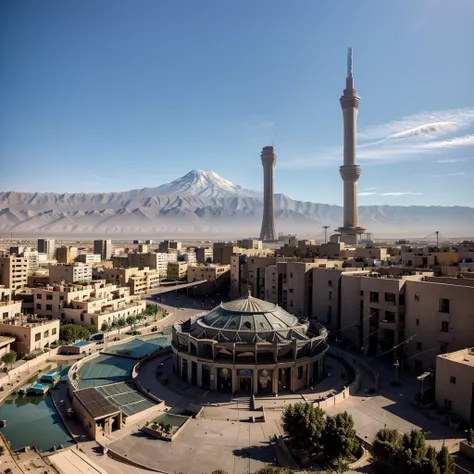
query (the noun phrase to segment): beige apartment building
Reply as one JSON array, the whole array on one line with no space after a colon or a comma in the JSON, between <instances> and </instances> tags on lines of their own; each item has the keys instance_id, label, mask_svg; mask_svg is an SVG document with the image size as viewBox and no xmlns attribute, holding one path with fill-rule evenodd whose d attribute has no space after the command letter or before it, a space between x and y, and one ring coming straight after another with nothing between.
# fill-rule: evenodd
<instances>
[{"instance_id":1,"label":"beige apartment building","mask_svg":"<svg viewBox=\"0 0 474 474\"><path fill-rule=\"evenodd\" d=\"M130 289L132 295L142 294L149 290L159 287L162 277L159 271L150 269L146 267L141 270L137 268L116 268L104 269L102 273L106 281L113 284L122 287L127 285Z\"/></svg>"},{"instance_id":2,"label":"beige apartment building","mask_svg":"<svg viewBox=\"0 0 474 474\"><path fill-rule=\"evenodd\" d=\"M0 283L5 286L11 289L13 293L21 288L25 287L27 285L28 265L27 257L18 257L14 255L6 257L0 257Z\"/></svg>"},{"instance_id":3,"label":"beige apartment building","mask_svg":"<svg viewBox=\"0 0 474 474\"><path fill-rule=\"evenodd\" d=\"M4 320L19 316L21 315L22 311L22 305L21 301L16 302L12 300L11 290L4 286L0 286L0 319Z\"/></svg>"},{"instance_id":4,"label":"beige apartment building","mask_svg":"<svg viewBox=\"0 0 474 474\"><path fill-rule=\"evenodd\" d=\"M258 250L263 248L262 243L263 242L257 239L247 238L249 239L245 239L239 240L237 242L237 247L239 247L243 249L254 249Z\"/></svg>"},{"instance_id":5,"label":"beige apartment building","mask_svg":"<svg viewBox=\"0 0 474 474\"><path fill-rule=\"evenodd\" d=\"M387 248L381 247L358 247L355 249L354 256L356 258L361 258L365 260L367 259L376 260L386 260L389 256L388 251L387 253Z\"/></svg>"},{"instance_id":6,"label":"beige apartment building","mask_svg":"<svg viewBox=\"0 0 474 474\"><path fill-rule=\"evenodd\" d=\"M405 338L414 338L411 342L404 345L404 354L408 366L418 371L426 370L435 367L437 355L456 351L468 347L474 346L474 288L470 280L455 278L447 279L429 278L429 281L408 281L406 287L406 305Z\"/></svg>"},{"instance_id":7,"label":"beige apartment building","mask_svg":"<svg viewBox=\"0 0 474 474\"><path fill-rule=\"evenodd\" d=\"M436 357L436 375L435 398L437 406L445 409L460 417L463 422L470 426L474 426L474 347L473 347L446 354L441 354Z\"/></svg>"},{"instance_id":8,"label":"beige apartment building","mask_svg":"<svg viewBox=\"0 0 474 474\"><path fill-rule=\"evenodd\" d=\"M322 268L319 266L312 269L312 313L311 317L329 329L335 330L341 328L341 304L342 300L341 287L342 275L349 275L357 276L369 274L369 271L360 270L342 267L342 261L335 261L334 267L330 267L331 263L327 263L328 267ZM355 304L358 305L358 300Z\"/></svg>"},{"instance_id":9,"label":"beige apartment building","mask_svg":"<svg viewBox=\"0 0 474 474\"><path fill-rule=\"evenodd\" d=\"M187 282L189 283L197 281L207 280L207 282L196 287L192 290L197 294L211 294L217 292L228 292L229 287L230 269L230 265L216 265L213 264L209 265L189 265L187 271Z\"/></svg>"},{"instance_id":10,"label":"beige apartment building","mask_svg":"<svg viewBox=\"0 0 474 474\"><path fill-rule=\"evenodd\" d=\"M136 267L141 269L146 268L153 270L157 270L160 274L162 278L166 278L167 275L168 263L171 262L177 261L177 253L132 253L127 256L128 261L125 268ZM115 262L114 265L115 268Z\"/></svg>"},{"instance_id":11,"label":"beige apartment building","mask_svg":"<svg viewBox=\"0 0 474 474\"><path fill-rule=\"evenodd\" d=\"M72 264L67 264L49 265L49 284L55 284L74 283L79 281L88 282L92 280L92 266L88 264L80 263L77 262Z\"/></svg>"},{"instance_id":12,"label":"beige apartment building","mask_svg":"<svg viewBox=\"0 0 474 474\"><path fill-rule=\"evenodd\" d=\"M95 325L101 330L104 323L111 324L115 321L121 318L126 318L129 316L136 316L142 313L146 308L146 302L135 298L137 297L130 296L128 288L126 294L113 294L112 298L93 298L89 300L77 301L73 300L69 306L63 308L65 319L73 323L87 327Z\"/></svg>"},{"instance_id":13,"label":"beige apartment building","mask_svg":"<svg viewBox=\"0 0 474 474\"><path fill-rule=\"evenodd\" d=\"M186 279L187 274L188 262L178 261L176 262L168 262L168 274L167 278L171 281L176 281Z\"/></svg>"},{"instance_id":14,"label":"beige apartment building","mask_svg":"<svg viewBox=\"0 0 474 474\"><path fill-rule=\"evenodd\" d=\"M405 345L397 350L392 350L407 337L405 333L406 315L406 289L411 280L419 280L424 277L420 275L409 275L400 277L384 276L377 272L364 273L364 274L351 273L343 274L341 278L341 326L340 339L368 355L379 356L386 353L388 358L401 358L403 349Z\"/></svg>"},{"instance_id":15,"label":"beige apartment building","mask_svg":"<svg viewBox=\"0 0 474 474\"><path fill-rule=\"evenodd\" d=\"M56 259L58 263L62 264L66 264L73 263L78 255L78 249L77 247L67 246L61 246L63 247L58 247L56 250ZM88 262L82 262L85 263L90 263Z\"/></svg>"},{"instance_id":16,"label":"beige apartment building","mask_svg":"<svg viewBox=\"0 0 474 474\"><path fill-rule=\"evenodd\" d=\"M34 312L38 315L55 319L65 319L64 307L71 305L73 301L82 301L94 298L101 299L109 297L113 297L114 292L122 289L117 289L116 285L106 284L105 280L98 280L86 285L77 285L73 284L63 285L49 285L43 288L33 288L32 290L34 301Z\"/></svg>"},{"instance_id":17,"label":"beige apartment building","mask_svg":"<svg viewBox=\"0 0 474 474\"><path fill-rule=\"evenodd\" d=\"M39 319L32 316L21 316L9 320L0 322L0 335L14 337L15 341L12 345L13 349L20 356L22 356L36 350L40 350L48 347L59 340L59 328L60 324L59 320L55 320Z\"/></svg>"}]
</instances>

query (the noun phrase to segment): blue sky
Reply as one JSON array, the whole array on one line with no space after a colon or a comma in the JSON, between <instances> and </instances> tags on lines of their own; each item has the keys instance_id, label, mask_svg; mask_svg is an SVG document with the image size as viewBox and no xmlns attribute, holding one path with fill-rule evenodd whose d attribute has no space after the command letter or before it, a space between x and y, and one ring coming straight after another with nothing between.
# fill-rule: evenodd
<instances>
[{"instance_id":1,"label":"blue sky","mask_svg":"<svg viewBox=\"0 0 474 474\"><path fill-rule=\"evenodd\" d=\"M263 188L260 149L274 141L279 156L275 172L276 190L296 199L341 204L342 188L338 168L341 163L342 117L339 101L345 82L347 46L353 46L355 83L361 99L359 122L360 204L474 205L474 94L474 2L470 0L398 0L394 2L375 0L285 0L139 0L85 0L72 2L45 0L4 0L0 5L0 163L0 190L76 192L81 191L114 191L156 186L180 177L193 168L211 170L240 185L257 190Z\"/></svg>"}]
</instances>

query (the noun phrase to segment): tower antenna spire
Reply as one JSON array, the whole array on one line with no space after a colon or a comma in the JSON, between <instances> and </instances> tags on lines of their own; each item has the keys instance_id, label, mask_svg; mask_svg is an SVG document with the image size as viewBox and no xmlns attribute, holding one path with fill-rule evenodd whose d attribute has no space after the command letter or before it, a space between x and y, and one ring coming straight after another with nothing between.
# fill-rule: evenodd
<instances>
[{"instance_id":1,"label":"tower antenna spire","mask_svg":"<svg viewBox=\"0 0 474 474\"><path fill-rule=\"evenodd\" d=\"M353 52L352 47L350 47L348 48L347 67L347 78L353 78Z\"/></svg>"}]
</instances>

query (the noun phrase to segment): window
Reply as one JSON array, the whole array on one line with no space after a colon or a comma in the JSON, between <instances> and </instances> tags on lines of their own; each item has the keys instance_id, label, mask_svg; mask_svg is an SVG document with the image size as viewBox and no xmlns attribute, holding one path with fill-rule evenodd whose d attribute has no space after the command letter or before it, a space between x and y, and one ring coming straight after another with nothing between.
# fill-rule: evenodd
<instances>
[{"instance_id":1,"label":"window","mask_svg":"<svg viewBox=\"0 0 474 474\"><path fill-rule=\"evenodd\" d=\"M421 342L417 342L416 345L417 350L420 351L423 349L423 344Z\"/></svg>"},{"instance_id":2,"label":"window","mask_svg":"<svg viewBox=\"0 0 474 474\"><path fill-rule=\"evenodd\" d=\"M414 300L417 302L421 301L420 300L420 295L417 293L415 293L414 296Z\"/></svg>"},{"instance_id":3,"label":"window","mask_svg":"<svg viewBox=\"0 0 474 474\"><path fill-rule=\"evenodd\" d=\"M38 294L36 295L37 299L42 299L42 295L40 294Z\"/></svg>"},{"instance_id":4,"label":"window","mask_svg":"<svg viewBox=\"0 0 474 474\"><path fill-rule=\"evenodd\" d=\"M46 294L46 299L51 301L53 298L54 297L50 294L48 294L47 296Z\"/></svg>"},{"instance_id":5,"label":"window","mask_svg":"<svg viewBox=\"0 0 474 474\"><path fill-rule=\"evenodd\" d=\"M420 321L417 317L416 321L416 325L418 325L419 327L420 323Z\"/></svg>"},{"instance_id":6,"label":"window","mask_svg":"<svg viewBox=\"0 0 474 474\"><path fill-rule=\"evenodd\" d=\"M290 273L290 278L293 278L293 273Z\"/></svg>"},{"instance_id":7,"label":"window","mask_svg":"<svg viewBox=\"0 0 474 474\"><path fill-rule=\"evenodd\" d=\"M65 317L65 313L61 313L61 318L64 319Z\"/></svg>"},{"instance_id":8,"label":"window","mask_svg":"<svg viewBox=\"0 0 474 474\"><path fill-rule=\"evenodd\" d=\"M390 302L396 304L396 294L394 293L385 293L385 300L386 302Z\"/></svg>"},{"instance_id":9,"label":"window","mask_svg":"<svg viewBox=\"0 0 474 474\"><path fill-rule=\"evenodd\" d=\"M379 301L379 293L377 292L370 292L370 302L374 302L378 303Z\"/></svg>"},{"instance_id":10,"label":"window","mask_svg":"<svg viewBox=\"0 0 474 474\"><path fill-rule=\"evenodd\" d=\"M444 399L444 408L448 410L452 410L452 401L447 399Z\"/></svg>"},{"instance_id":11,"label":"window","mask_svg":"<svg viewBox=\"0 0 474 474\"><path fill-rule=\"evenodd\" d=\"M329 300L332 300L332 293L330 290L328 297Z\"/></svg>"},{"instance_id":12,"label":"window","mask_svg":"<svg viewBox=\"0 0 474 474\"><path fill-rule=\"evenodd\" d=\"M385 321L393 323L396 319L396 314L394 312L386 311L385 312Z\"/></svg>"},{"instance_id":13,"label":"window","mask_svg":"<svg viewBox=\"0 0 474 474\"><path fill-rule=\"evenodd\" d=\"M333 286L332 280L328 280L328 286L331 287Z\"/></svg>"},{"instance_id":14,"label":"window","mask_svg":"<svg viewBox=\"0 0 474 474\"><path fill-rule=\"evenodd\" d=\"M299 380L303 378L303 366L299 366L301 367L298 367L298 378Z\"/></svg>"},{"instance_id":15,"label":"window","mask_svg":"<svg viewBox=\"0 0 474 474\"><path fill-rule=\"evenodd\" d=\"M456 384L456 377L454 376L450 376L450 383L452 384Z\"/></svg>"},{"instance_id":16,"label":"window","mask_svg":"<svg viewBox=\"0 0 474 474\"><path fill-rule=\"evenodd\" d=\"M45 330L47 331L44 331L43 337L45 338L49 337L49 330Z\"/></svg>"},{"instance_id":17,"label":"window","mask_svg":"<svg viewBox=\"0 0 474 474\"><path fill-rule=\"evenodd\" d=\"M290 291L288 292L293 293L294 291L294 289L292 288L288 290Z\"/></svg>"},{"instance_id":18,"label":"window","mask_svg":"<svg viewBox=\"0 0 474 474\"><path fill-rule=\"evenodd\" d=\"M80 318L81 322L85 321L84 320L84 315L82 314L81 313Z\"/></svg>"},{"instance_id":19,"label":"window","mask_svg":"<svg viewBox=\"0 0 474 474\"><path fill-rule=\"evenodd\" d=\"M41 304L36 304L36 309L41 310L42 308Z\"/></svg>"},{"instance_id":20,"label":"window","mask_svg":"<svg viewBox=\"0 0 474 474\"><path fill-rule=\"evenodd\" d=\"M35 342L37 342L41 340L41 333L37 333L36 335L35 333Z\"/></svg>"},{"instance_id":21,"label":"window","mask_svg":"<svg viewBox=\"0 0 474 474\"><path fill-rule=\"evenodd\" d=\"M363 297L364 296L364 292L362 289L360 292L360 296Z\"/></svg>"},{"instance_id":22,"label":"window","mask_svg":"<svg viewBox=\"0 0 474 474\"><path fill-rule=\"evenodd\" d=\"M441 331L443 332L447 332L445 333L449 332L449 322L447 321L442 321L441 324Z\"/></svg>"},{"instance_id":23,"label":"window","mask_svg":"<svg viewBox=\"0 0 474 474\"><path fill-rule=\"evenodd\" d=\"M439 301L439 312L446 313L450 314L450 300L448 299L441 298Z\"/></svg>"},{"instance_id":24,"label":"window","mask_svg":"<svg viewBox=\"0 0 474 474\"><path fill-rule=\"evenodd\" d=\"M53 328L51 332L52 335L56 335L57 331L57 328Z\"/></svg>"},{"instance_id":25,"label":"window","mask_svg":"<svg viewBox=\"0 0 474 474\"><path fill-rule=\"evenodd\" d=\"M46 311L52 311L52 306L51 304L47 304L46 307Z\"/></svg>"},{"instance_id":26,"label":"window","mask_svg":"<svg viewBox=\"0 0 474 474\"><path fill-rule=\"evenodd\" d=\"M60 295L59 299L60 301L64 301L64 296L62 295Z\"/></svg>"},{"instance_id":27,"label":"window","mask_svg":"<svg viewBox=\"0 0 474 474\"><path fill-rule=\"evenodd\" d=\"M3 319L9 318L8 317L9 313L8 312L4 312L3 315Z\"/></svg>"}]
</instances>

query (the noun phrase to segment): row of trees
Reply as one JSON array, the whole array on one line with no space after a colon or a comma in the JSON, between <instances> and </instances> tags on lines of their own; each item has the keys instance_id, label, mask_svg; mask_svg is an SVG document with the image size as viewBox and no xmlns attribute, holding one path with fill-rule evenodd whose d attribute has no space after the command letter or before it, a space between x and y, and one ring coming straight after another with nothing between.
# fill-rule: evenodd
<instances>
[{"instance_id":1,"label":"row of trees","mask_svg":"<svg viewBox=\"0 0 474 474\"><path fill-rule=\"evenodd\" d=\"M331 468L340 466L346 462L355 460L360 451L360 444L357 438L352 416L346 412L340 413L334 416L326 416L322 409L307 403L297 403L286 407L283 413L283 427L288 439L289 446L294 450L301 450L310 455L318 458L318 462Z\"/></svg>"},{"instance_id":2,"label":"row of trees","mask_svg":"<svg viewBox=\"0 0 474 474\"><path fill-rule=\"evenodd\" d=\"M438 452L431 446L426 447L426 441L422 432L417 430L401 435L397 430L387 429L383 429L377 433L373 443L373 459L379 470L383 472L397 474L455 474L455 468L454 461L447 448L444 445Z\"/></svg>"}]
</instances>

